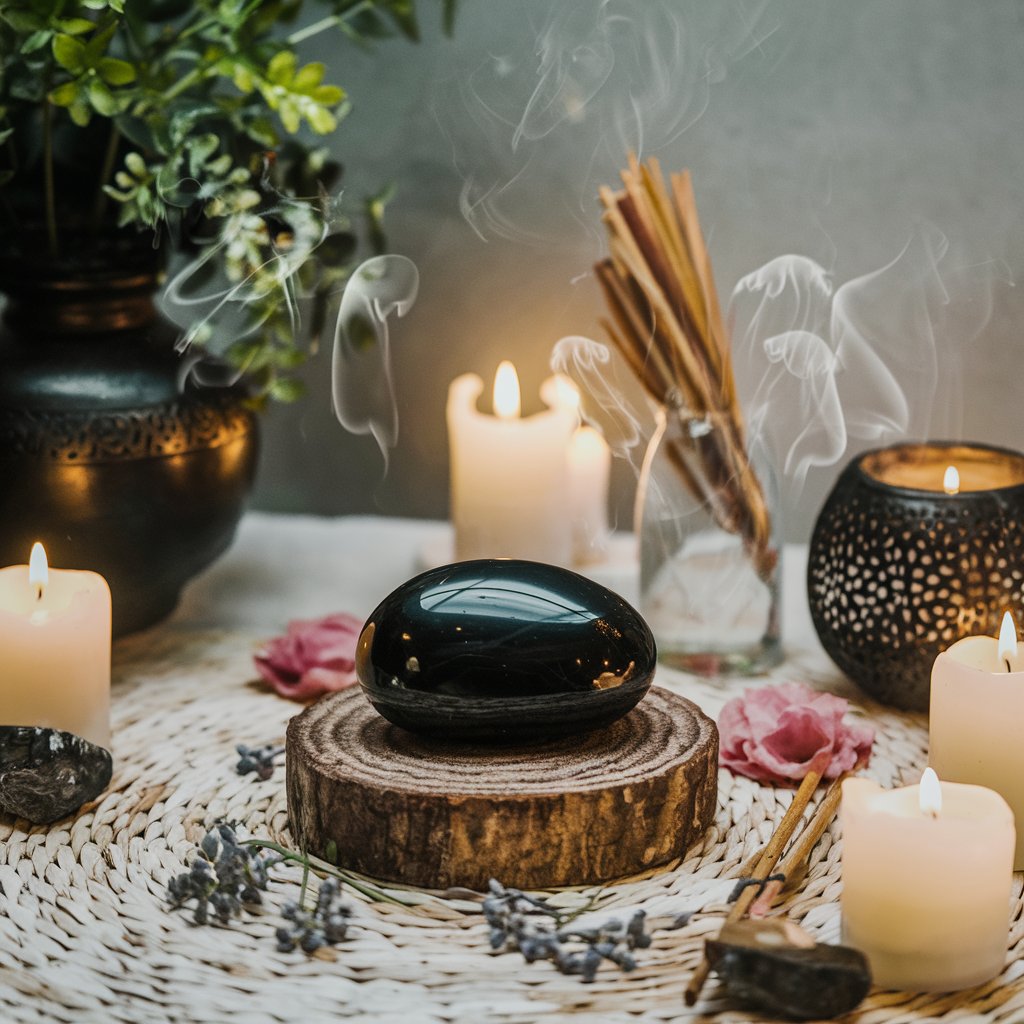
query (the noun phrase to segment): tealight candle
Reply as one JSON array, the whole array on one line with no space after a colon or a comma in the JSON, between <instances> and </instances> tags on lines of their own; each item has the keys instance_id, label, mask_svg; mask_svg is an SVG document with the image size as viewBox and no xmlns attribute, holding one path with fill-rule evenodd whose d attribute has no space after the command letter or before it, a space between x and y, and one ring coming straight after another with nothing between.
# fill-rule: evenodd
<instances>
[{"instance_id":1,"label":"tealight candle","mask_svg":"<svg viewBox=\"0 0 1024 1024\"><path fill-rule=\"evenodd\" d=\"M480 376L468 373L455 379L449 389L447 413L451 458L451 513L456 535L456 557L460 560L490 557L512 557L564 565L572 563L573 532L566 456L567 446L578 421L578 411L559 396L558 389L547 381L541 393L548 409L534 415L521 418L519 384L512 363L503 363L495 377L494 415L483 414L476 405L484 386Z\"/></svg>"},{"instance_id":2,"label":"tealight candle","mask_svg":"<svg viewBox=\"0 0 1024 1024\"><path fill-rule=\"evenodd\" d=\"M0 568L0 646L3 668L0 678L0 724L52 728L69 732L109 749L110 745L109 709L111 638L111 595L105 579L94 572L48 568L42 545L34 545L29 564Z\"/></svg>"},{"instance_id":3,"label":"tealight candle","mask_svg":"<svg viewBox=\"0 0 1024 1024\"><path fill-rule=\"evenodd\" d=\"M868 779L852 778L842 784L842 903L843 941L865 952L876 984L882 987L916 991L949 991L979 984L997 975L1006 960L1015 831L1012 812L1000 795L986 788L939 781L933 770L927 768L920 784L887 791Z\"/></svg>"},{"instance_id":4,"label":"tealight candle","mask_svg":"<svg viewBox=\"0 0 1024 1024\"><path fill-rule=\"evenodd\" d=\"M1024 718L1024 655L1019 651L1013 619L1007 611L1003 617L999 638L983 635L963 638L936 657L931 674L930 741L929 764L947 780L986 786L1001 794L1013 810L1019 829L1024 827L1024 753L1020 741L1020 723ZM1018 833L1014 868L1024 870L1024 838Z\"/></svg>"}]
</instances>

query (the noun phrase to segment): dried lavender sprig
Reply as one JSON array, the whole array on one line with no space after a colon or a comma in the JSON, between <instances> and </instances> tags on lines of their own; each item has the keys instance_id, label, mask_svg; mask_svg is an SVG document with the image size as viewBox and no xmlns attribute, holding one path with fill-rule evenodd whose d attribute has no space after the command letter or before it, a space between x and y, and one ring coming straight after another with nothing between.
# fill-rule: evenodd
<instances>
[{"instance_id":1,"label":"dried lavender sprig","mask_svg":"<svg viewBox=\"0 0 1024 1024\"><path fill-rule=\"evenodd\" d=\"M286 952L300 948L309 955L325 945L334 945L346 938L352 912L351 906L339 900L339 884L332 879L326 879L320 884L316 903L312 910L306 910L301 903L287 902L281 911L289 925L277 928L276 935L279 951Z\"/></svg>"},{"instance_id":2,"label":"dried lavender sprig","mask_svg":"<svg viewBox=\"0 0 1024 1024\"><path fill-rule=\"evenodd\" d=\"M219 823L206 833L197 845L198 854L193 860L188 871L171 878L167 887L170 906L176 910L194 898L193 921L200 926L209 923L211 913L220 924L227 924L232 916L240 914L241 909L257 907L263 902L259 892L266 890L269 879L268 871L283 858L264 854L239 842L235 831L229 824Z\"/></svg>"},{"instance_id":3,"label":"dried lavender sprig","mask_svg":"<svg viewBox=\"0 0 1024 1024\"><path fill-rule=\"evenodd\" d=\"M261 781L266 781L272 777L275 767L275 759L286 751L284 747L270 744L259 747L251 748L243 744L237 744L236 750L240 757L235 769L238 774L242 775L254 772Z\"/></svg>"},{"instance_id":4,"label":"dried lavender sprig","mask_svg":"<svg viewBox=\"0 0 1024 1024\"><path fill-rule=\"evenodd\" d=\"M651 937L645 930L645 912L639 909L626 921L613 917L599 925L584 927L569 927L568 922L574 915L566 914L543 900L504 886L495 880L490 881L488 894L483 903L483 912L490 929L490 944L493 949L518 950L529 964L538 960L550 960L562 974L580 976L584 982L592 982L602 962L606 959L627 973L637 966L632 950L650 947ZM584 949L566 948L566 943L583 943Z\"/></svg>"}]
</instances>

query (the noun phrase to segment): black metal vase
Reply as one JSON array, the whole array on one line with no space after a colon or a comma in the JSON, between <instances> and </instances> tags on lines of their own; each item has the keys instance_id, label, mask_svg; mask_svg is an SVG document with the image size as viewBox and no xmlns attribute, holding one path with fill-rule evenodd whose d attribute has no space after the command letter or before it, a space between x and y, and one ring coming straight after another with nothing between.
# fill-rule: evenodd
<instances>
[{"instance_id":1,"label":"black metal vase","mask_svg":"<svg viewBox=\"0 0 1024 1024\"><path fill-rule=\"evenodd\" d=\"M180 385L182 366L174 349L175 329L156 310L157 269L151 253L121 259L68 270L0 259L0 287L7 299L0 335L0 565L26 563L33 541L42 540L52 566L97 570L106 578L112 590L114 635L133 632L159 621L173 610L183 584L218 557L231 543L254 477L258 446L256 420L237 391Z\"/></svg>"}]
</instances>

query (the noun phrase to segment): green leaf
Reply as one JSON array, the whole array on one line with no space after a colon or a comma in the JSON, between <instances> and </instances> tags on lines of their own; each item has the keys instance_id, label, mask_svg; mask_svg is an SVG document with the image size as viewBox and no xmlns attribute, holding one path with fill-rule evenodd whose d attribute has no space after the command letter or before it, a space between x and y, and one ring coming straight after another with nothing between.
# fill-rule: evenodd
<instances>
[{"instance_id":1,"label":"green leaf","mask_svg":"<svg viewBox=\"0 0 1024 1024\"><path fill-rule=\"evenodd\" d=\"M294 79L296 63L296 55L290 51L284 50L274 55L267 67L266 77L272 84L281 85L287 85Z\"/></svg>"},{"instance_id":2,"label":"green leaf","mask_svg":"<svg viewBox=\"0 0 1024 1024\"><path fill-rule=\"evenodd\" d=\"M68 108L72 121L80 127L86 127L89 123L91 119L91 107L83 100L83 96L80 91L75 100Z\"/></svg>"},{"instance_id":3,"label":"green leaf","mask_svg":"<svg viewBox=\"0 0 1024 1024\"><path fill-rule=\"evenodd\" d=\"M290 101L285 101L280 106L278 111L283 125L286 131L291 134L298 133L300 126L300 117L297 109L294 103Z\"/></svg>"},{"instance_id":4,"label":"green leaf","mask_svg":"<svg viewBox=\"0 0 1024 1024\"><path fill-rule=\"evenodd\" d=\"M48 44L54 34L49 30L40 30L30 34L21 45L20 52L26 54L34 52Z\"/></svg>"},{"instance_id":5,"label":"green leaf","mask_svg":"<svg viewBox=\"0 0 1024 1024\"><path fill-rule=\"evenodd\" d=\"M50 92L48 97L51 103L57 106L64 107L68 107L77 100L80 89L80 87L77 81L70 81L62 84Z\"/></svg>"},{"instance_id":6,"label":"green leaf","mask_svg":"<svg viewBox=\"0 0 1024 1024\"><path fill-rule=\"evenodd\" d=\"M296 73L291 83L291 89L296 92L311 94L316 87L322 82L325 72L325 65L319 61L307 64Z\"/></svg>"},{"instance_id":7,"label":"green leaf","mask_svg":"<svg viewBox=\"0 0 1024 1024\"><path fill-rule=\"evenodd\" d=\"M307 112L307 119L311 127L317 134L324 135L334 131L337 126L337 121L331 112L323 107L313 106Z\"/></svg>"},{"instance_id":8,"label":"green leaf","mask_svg":"<svg viewBox=\"0 0 1024 1024\"><path fill-rule=\"evenodd\" d=\"M97 65L97 71L104 81L111 85L125 85L134 81L136 76L135 69L129 62L115 58L105 57L100 59Z\"/></svg>"},{"instance_id":9,"label":"green leaf","mask_svg":"<svg viewBox=\"0 0 1024 1024\"><path fill-rule=\"evenodd\" d=\"M279 138L271 122L266 117L257 117L245 126L245 130L249 137L261 146L270 149L275 148L279 143Z\"/></svg>"},{"instance_id":10,"label":"green leaf","mask_svg":"<svg viewBox=\"0 0 1024 1024\"><path fill-rule=\"evenodd\" d=\"M25 34L46 28L46 20L41 16L31 11L6 7L0 9L0 19L6 22L18 33Z\"/></svg>"},{"instance_id":11,"label":"green leaf","mask_svg":"<svg viewBox=\"0 0 1024 1024\"><path fill-rule=\"evenodd\" d=\"M287 403L295 401L305 393L305 388L301 381L291 378L274 380L269 389L269 394L276 400Z\"/></svg>"},{"instance_id":12,"label":"green leaf","mask_svg":"<svg viewBox=\"0 0 1024 1024\"><path fill-rule=\"evenodd\" d=\"M416 17L414 3L410 0L391 0L389 12L395 24L406 37L415 42L419 42L420 34Z\"/></svg>"},{"instance_id":13,"label":"green leaf","mask_svg":"<svg viewBox=\"0 0 1024 1024\"><path fill-rule=\"evenodd\" d=\"M119 23L115 21L91 38L85 46L84 62L90 67L94 67L105 53L108 45L116 32Z\"/></svg>"},{"instance_id":14,"label":"green leaf","mask_svg":"<svg viewBox=\"0 0 1024 1024\"><path fill-rule=\"evenodd\" d=\"M235 85L242 93L247 94L251 93L255 86L254 78L252 73L249 68L240 63L236 63L233 67L231 76Z\"/></svg>"},{"instance_id":15,"label":"green leaf","mask_svg":"<svg viewBox=\"0 0 1024 1024\"><path fill-rule=\"evenodd\" d=\"M56 19L54 23L58 29L67 34L75 36L90 32L97 27L95 23L89 19L72 17L65 19Z\"/></svg>"},{"instance_id":16,"label":"green leaf","mask_svg":"<svg viewBox=\"0 0 1024 1024\"><path fill-rule=\"evenodd\" d=\"M310 93L311 97L319 104L326 106L334 106L341 102L345 97L345 92L339 87L331 85L318 86L318 87Z\"/></svg>"},{"instance_id":17,"label":"green leaf","mask_svg":"<svg viewBox=\"0 0 1024 1024\"><path fill-rule=\"evenodd\" d=\"M6 129L0 129L0 146L4 143L13 135L14 129L12 128L8 128Z\"/></svg>"},{"instance_id":18,"label":"green leaf","mask_svg":"<svg viewBox=\"0 0 1024 1024\"><path fill-rule=\"evenodd\" d=\"M141 179L147 177L149 173L144 160L141 155L135 152L129 152L125 157L125 165L130 173L136 178Z\"/></svg>"},{"instance_id":19,"label":"green leaf","mask_svg":"<svg viewBox=\"0 0 1024 1024\"><path fill-rule=\"evenodd\" d=\"M88 89L89 101L97 112L106 117L111 117L119 112L119 104L110 89L101 79L94 77L89 80Z\"/></svg>"},{"instance_id":20,"label":"green leaf","mask_svg":"<svg viewBox=\"0 0 1024 1024\"><path fill-rule=\"evenodd\" d=\"M54 58L62 67L75 74L83 72L86 68L86 48L83 43L67 34L59 34L54 37L52 47Z\"/></svg>"}]
</instances>

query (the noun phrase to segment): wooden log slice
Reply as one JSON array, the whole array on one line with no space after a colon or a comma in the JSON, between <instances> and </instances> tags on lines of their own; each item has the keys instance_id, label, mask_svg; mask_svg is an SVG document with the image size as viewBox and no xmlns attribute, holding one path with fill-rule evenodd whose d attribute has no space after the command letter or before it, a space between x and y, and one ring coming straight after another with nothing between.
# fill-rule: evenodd
<instances>
[{"instance_id":1,"label":"wooden log slice","mask_svg":"<svg viewBox=\"0 0 1024 1024\"><path fill-rule=\"evenodd\" d=\"M394 726L374 711L357 688L326 697L291 720L287 732L287 795L291 828L298 846L321 857L333 840L341 866L378 878L431 888L455 886L483 889L491 877L521 888L543 888L599 882L626 876L680 857L714 818L717 793L718 734L714 723L689 701L656 686L633 711L609 727L591 734L526 746L467 746L421 737Z\"/></svg>"}]
</instances>

